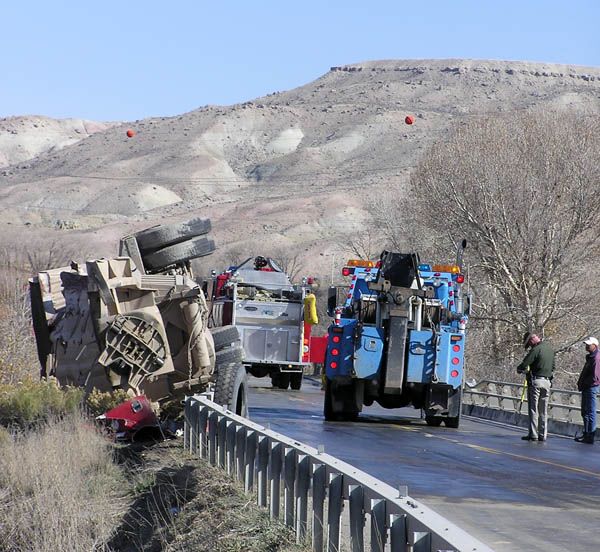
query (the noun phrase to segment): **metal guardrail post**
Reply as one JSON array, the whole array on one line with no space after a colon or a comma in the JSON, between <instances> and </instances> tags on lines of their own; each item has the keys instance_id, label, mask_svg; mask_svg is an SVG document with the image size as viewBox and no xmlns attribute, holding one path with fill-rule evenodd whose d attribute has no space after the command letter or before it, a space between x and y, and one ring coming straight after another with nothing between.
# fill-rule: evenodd
<instances>
[{"instance_id":1,"label":"metal guardrail post","mask_svg":"<svg viewBox=\"0 0 600 552\"><path fill-rule=\"evenodd\" d=\"M199 410L198 422L199 446L198 452L200 457L206 459L208 454L207 428L208 418L208 408L204 407Z\"/></svg>"},{"instance_id":2,"label":"metal guardrail post","mask_svg":"<svg viewBox=\"0 0 600 552\"><path fill-rule=\"evenodd\" d=\"M310 486L310 476L311 460L308 455L299 455L296 482L296 542L299 543L303 542L307 531L308 509L308 494Z\"/></svg>"},{"instance_id":3,"label":"metal guardrail post","mask_svg":"<svg viewBox=\"0 0 600 552\"><path fill-rule=\"evenodd\" d=\"M343 502L342 492L343 488L343 475L338 473L331 474L330 479L328 493L329 500L328 505L328 537L327 552L338 552L340 549L341 539L341 535L340 531Z\"/></svg>"},{"instance_id":4,"label":"metal guardrail post","mask_svg":"<svg viewBox=\"0 0 600 552\"><path fill-rule=\"evenodd\" d=\"M247 431L245 427L242 426L237 428L235 438L235 454L236 462L235 475L236 479L243 481L245 480L245 461L247 437Z\"/></svg>"},{"instance_id":5,"label":"metal guardrail post","mask_svg":"<svg viewBox=\"0 0 600 552\"><path fill-rule=\"evenodd\" d=\"M228 475L233 476L235 475L235 454L236 432L236 428L235 424L229 422L227 423L226 434L225 448L226 452L226 470Z\"/></svg>"},{"instance_id":6,"label":"metal guardrail post","mask_svg":"<svg viewBox=\"0 0 600 552\"><path fill-rule=\"evenodd\" d=\"M386 502L382 499L371 500L371 552L383 552L387 541L386 514Z\"/></svg>"},{"instance_id":7,"label":"metal guardrail post","mask_svg":"<svg viewBox=\"0 0 600 552\"><path fill-rule=\"evenodd\" d=\"M227 422L227 418L223 416L219 418L218 422L217 439L218 467L225 469L226 465L225 463L226 455L226 442Z\"/></svg>"},{"instance_id":8,"label":"metal guardrail post","mask_svg":"<svg viewBox=\"0 0 600 552\"><path fill-rule=\"evenodd\" d=\"M410 542L412 545L412 552L431 552L431 533L427 532L416 532L412 532Z\"/></svg>"},{"instance_id":9,"label":"metal guardrail post","mask_svg":"<svg viewBox=\"0 0 600 552\"><path fill-rule=\"evenodd\" d=\"M313 552L323 552L324 538L324 505L326 493L327 475L326 465L319 464L314 467L312 478L312 491L313 504L312 527L312 548Z\"/></svg>"},{"instance_id":10,"label":"metal guardrail post","mask_svg":"<svg viewBox=\"0 0 600 552\"><path fill-rule=\"evenodd\" d=\"M408 552L408 545L406 521L406 515L402 514L403 515L393 515L392 518L390 532L390 538L391 552Z\"/></svg>"},{"instance_id":11,"label":"metal guardrail post","mask_svg":"<svg viewBox=\"0 0 600 552\"><path fill-rule=\"evenodd\" d=\"M278 519L280 514L280 501L281 477L283 458L283 443L276 443L272 446L270 460L269 481L270 479L270 495L269 499L270 505L270 515L272 519Z\"/></svg>"},{"instance_id":12,"label":"metal guardrail post","mask_svg":"<svg viewBox=\"0 0 600 552\"><path fill-rule=\"evenodd\" d=\"M195 403L191 400L187 400L184 405L184 450L189 451L190 449L191 438L190 437L193 425L190 423L192 410L196 410L194 409Z\"/></svg>"},{"instance_id":13,"label":"metal guardrail post","mask_svg":"<svg viewBox=\"0 0 600 552\"><path fill-rule=\"evenodd\" d=\"M212 466L216 466L217 452L217 440L218 418L218 412L212 411L208 417L208 458L209 462Z\"/></svg>"},{"instance_id":14,"label":"metal guardrail post","mask_svg":"<svg viewBox=\"0 0 600 552\"><path fill-rule=\"evenodd\" d=\"M364 525L365 521L364 500L364 491L362 485L351 485L349 493L350 538L351 552L364 552Z\"/></svg>"},{"instance_id":15,"label":"metal guardrail post","mask_svg":"<svg viewBox=\"0 0 600 552\"><path fill-rule=\"evenodd\" d=\"M271 446L269 438L261 435L258 439L258 450L257 473L257 482L258 486L257 499L257 504L262 507L267 507L268 479L269 451Z\"/></svg>"},{"instance_id":16,"label":"metal guardrail post","mask_svg":"<svg viewBox=\"0 0 600 552\"><path fill-rule=\"evenodd\" d=\"M295 489L296 469L296 450L292 449L286 449L284 453L284 522L289 527L294 527L294 510L295 498L294 493Z\"/></svg>"},{"instance_id":17,"label":"metal guardrail post","mask_svg":"<svg viewBox=\"0 0 600 552\"><path fill-rule=\"evenodd\" d=\"M245 463L243 475L243 479L245 484L244 488L246 493L250 492L254 486L255 462L258 443L258 439L256 431L248 431L245 452Z\"/></svg>"}]
</instances>

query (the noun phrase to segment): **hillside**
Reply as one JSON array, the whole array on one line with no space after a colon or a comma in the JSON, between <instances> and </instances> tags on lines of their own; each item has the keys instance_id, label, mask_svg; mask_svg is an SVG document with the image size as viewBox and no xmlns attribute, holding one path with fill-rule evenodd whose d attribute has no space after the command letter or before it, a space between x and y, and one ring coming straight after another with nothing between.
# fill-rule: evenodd
<instances>
[{"instance_id":1,"label":"hillside","mask_svg":"<svg viewBox=\"0 0 600 552\"><path fill-rule=\"evenodd\" d=\"M107 123L78 119L65 119L59 120L41 116L19 116L0 119L0 175L5 174L2 168L25 162L43 153L52 153L88 137L97 132L101 132L115 125L117 123Z\"/></svg>"},{"instance_id":2,"label":"hillside","mask_svg":"<svg viewBox=\"0 0 600 552\"><path fill-rule=\"evenodd\" d=\"M597 110L600 105L600 69L524 62L452 60L389 60L335 67L318 79L298 88L230 106L206 106L176 117L146 119L107 128L59 150L55 148L23 163L17 163L0 171L0 227L6 239L16 235L30 242L73 235L101 254L114 254L116 241L121 234L157 223L197 215L211 217L220 254L239 249L258 254L266 248L284 247L303 256L308 269L327 273L331 255L342 254L334 238L357 227L365 219L364 198L366 190L372 198L382 189L401 190L409 172L430 143L441 139L469 117L501 112L518 112L531 108L572 107L574 114L582 110ZM0 157L5 151L5 131L0 129ZM416 118L411 127L403 121L409 113ZM130 127L137 133L130 139L125 133Z\"/></svg>"}]
</instances>

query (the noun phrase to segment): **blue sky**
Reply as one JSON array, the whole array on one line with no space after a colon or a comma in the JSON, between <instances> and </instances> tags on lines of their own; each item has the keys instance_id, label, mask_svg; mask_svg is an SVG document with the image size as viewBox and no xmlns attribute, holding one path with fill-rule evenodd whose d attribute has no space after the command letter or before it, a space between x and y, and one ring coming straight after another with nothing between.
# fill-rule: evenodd
<instances>
[{"instance_id":1,"label":"blue sky","mask_svg":"<svg viewBox=\"0 0 600 552\"><path fill-rule=\"evenodd\" d=\"M4 0L0 5L0 117L30 114L103 120L133 120L150 116L176 115L207 104L233 104L275 91L287 90L311 81L326 72L330 66L385 59L457 58L541 61L600 67L600 3L596 0L514 0L314 1L170 0L100 0Z\"/></svg>"}]
</instances>

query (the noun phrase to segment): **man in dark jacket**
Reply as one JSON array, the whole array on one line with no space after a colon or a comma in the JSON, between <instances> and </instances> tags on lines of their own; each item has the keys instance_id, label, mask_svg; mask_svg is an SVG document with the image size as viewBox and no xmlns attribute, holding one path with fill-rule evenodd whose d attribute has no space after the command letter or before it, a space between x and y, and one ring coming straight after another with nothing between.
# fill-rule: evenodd
<instances>
[{"instance_id":1,"label":"man in dark jacket","mask_svg":"<svg viewBox=\"0 0 600 552\"><path fill-rule=\"evenodd\" d=\"M581 393L581 410L584 431L582 436L575 437L575 441L593 445L596 428L596 397L600 388L600 356L598 339L594 337L587 337L583 342L588 353L586 357L585 364L579 377L577 384L578 389Z\"/></svg>"},{"instance_id":2,"label":"man in dark jacket","mask_svg":"<svg viewBox=\"0 0 600 552\"><path fill-rule=\"evenodd\" d=\"M529 428L528 435L522 437L523 440L532 441L545 441L547 437L547 411L552 379L555 366L555 353L551 346L534 333L526 333L524 339L524 346L531 349L517 368L518 373L527 373Z\"/></svg>"}]
</instances>

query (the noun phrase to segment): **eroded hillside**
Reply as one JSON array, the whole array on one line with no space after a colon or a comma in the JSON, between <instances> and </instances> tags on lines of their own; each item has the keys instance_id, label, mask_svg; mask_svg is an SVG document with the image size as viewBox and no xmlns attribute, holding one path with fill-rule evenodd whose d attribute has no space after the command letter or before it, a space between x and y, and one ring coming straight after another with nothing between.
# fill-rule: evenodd
<instances>
[{"instance_id":1,"label":"eroded hillside","mask_svg":"<svg viewBox=\"0 0 600 552\"><path fill-rule=\"evenodd\" d=\"M0 172L0 204L4 237L15 235L32 240L71 233L101 254L114 253L117 238L126 232L157 223L198 214L212 218L215 238L222 254L235 250L258 252L263 248L281 247L301 253L308 269L327 272L332 254L340 254L336 239L365 221L364 197L390 188L400 194L410 170L430 143L441 139L468 118L488 113L513 112L517 118L523 109L561 107L573 110L574 115L600 108L600 69L531 63L454 60L428 61L394 61L371 62L333 68L320 78L301 87L232 106L207 106L176 117L146 119L112 127L58 150L50 150L27 162L14 164ZM416 118L410 127L403 121L409 113ZM130 139L125 133L130 127L137 133Z\"/></svg>"}]
</instances>

